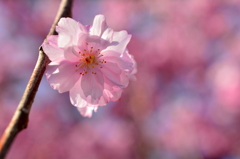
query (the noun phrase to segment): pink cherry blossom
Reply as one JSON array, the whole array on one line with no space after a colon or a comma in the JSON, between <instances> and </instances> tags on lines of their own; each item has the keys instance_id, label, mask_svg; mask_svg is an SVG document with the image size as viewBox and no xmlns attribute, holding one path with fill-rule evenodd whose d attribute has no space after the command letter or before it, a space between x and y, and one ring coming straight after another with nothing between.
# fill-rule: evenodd
<instances>
[{"instance_id":1,"label":"pink cherry blossom","mask_svg":"<svg viewBox=\"0 0 240 159\"><path fill-rule=\"evenodd\" d=\"M44 51L51 61L46 70L46 77L52 88L58 90L59 93L70 91L70 100L73 105L77 107L80 113L84 116L92 117L92 110L97 111L98 105L105 105L111 101L116 101L120 98L123 88L127 87L130 79L134 78L134 73L136 73L136 63L132 56L127 51L126 47L132 37L125 31L116 32L107 27L104 15L97 15L95 18L91 27L82 25L82 24L70 18L61 18L56 29L58 35L49 36L42 46Z\"/></svg>"}]
</instances>

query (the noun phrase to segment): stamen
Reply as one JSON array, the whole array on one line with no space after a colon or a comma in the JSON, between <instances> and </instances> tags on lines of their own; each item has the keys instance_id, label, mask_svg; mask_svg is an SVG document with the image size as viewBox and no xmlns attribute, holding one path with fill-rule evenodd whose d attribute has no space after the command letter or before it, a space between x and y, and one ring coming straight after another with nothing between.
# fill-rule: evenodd
<instances>
[{"instance_id":1,"label":"stamen","mask_svg":"<svg viewBox=\"0 0 240 159\"><path fill-rule=\"evenodd\" d=\"M86 48L78 52L80 55L79 63L77 64L75 64L76 70L77 73L78 71L80 75L84 75L88 73L87 69L90 68L94 68L92 69L96 68L94 67L103 68L103 66L99 64L103 64L107 62L103 59L98 59L104 55L101 54L101 50L95 47L91 46L90 47L88 42L86 42ZM91 73L95 75L98 74L93 70Z\"/></svg>"}]
</instances>

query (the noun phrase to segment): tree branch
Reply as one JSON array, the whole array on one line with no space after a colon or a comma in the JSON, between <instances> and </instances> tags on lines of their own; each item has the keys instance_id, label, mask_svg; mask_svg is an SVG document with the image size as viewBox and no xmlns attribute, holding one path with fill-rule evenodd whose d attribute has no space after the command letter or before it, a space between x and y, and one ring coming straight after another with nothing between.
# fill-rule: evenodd
<instances>
[{"instance_id":1,"label":"tree branch","mask_svg":"<svg viewBox=\"0 0 240 159\"><path fill-rule=\"evenodd\" d=\"M45 70L47 65L50 61L46 55L43 51L42 47L40 47L39 50L39 56L35 67L29 81L21 100L9 124L5 130L0 140L0 159L4 159L9 149L17 134L24 129L27 128L29 115L31 108L33 102L40 83ZM47 36L51 35L55 35L57 34L55 30L55 28L57 24L61 17L71 17L71 12L72 4L73 0L62 0L58 12L50 30Z\"/></svg>"}]
</instances>

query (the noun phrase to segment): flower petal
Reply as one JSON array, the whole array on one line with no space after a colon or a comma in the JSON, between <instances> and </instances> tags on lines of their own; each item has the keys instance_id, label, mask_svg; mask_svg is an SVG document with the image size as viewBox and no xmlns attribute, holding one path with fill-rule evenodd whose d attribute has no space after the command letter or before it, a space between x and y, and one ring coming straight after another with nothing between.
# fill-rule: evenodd
<instances>
[{"instance_id":1,"label":"flower petal","mask_svg":"<svg viewBox=\"0 0 240 159\"><path fill-rule=\"evenodd\" d=\"M85 34L80 36L79 37L78 41L79 45L71 46L70 46L66 48L65 47L64 53L64 57L68 60L72 62L74 62L78 61L80 57L79 52L80 50L84 50L86 47L86 41L87 35Z\"/></svg>"},{"instance_id":2,"label":"flower petal","mask_svg":"<svg viewBox=\"0 0 240 159\"><path fill-rule=\"evenodd\" d=\"M58 64L54 63L53 62L48 65L46 72L46 76L48 80L48 81L53 88L56 89L61 93L68 91L73 87L79 78L81 76L75 71L76 69L75 64L67 61L62 61Z\"/></svg>"},{"instance_id":3,"label":"flower petal","mask_svg":"<svg viewBox=\"0 0 240 159\"><path fill-rule=\"evenodd\" d=\"M57 46L58 38L58 36L56 35L51 35L47 37L47 41L51 44L55 46Z\"/></svg>"},{"instance_id":4,"label":"flower petal","mask_svg":"<svg viewBox=\"0 0 240 159\"><path fill-rule=\"evenodd\" d=\"M131 34L130 36L126 31L121 31L119 32L114 32L112 42L104 51L103 49L103 52L109 50L111 50L117 52L121 54L125 51L126 47L129 42L131 38Z\"/></svg>"},{"instance_id":5,"label":"flower petal","mask_svg":"<svg viewBox=\"0 0 240 159\"><path fill-rule=\"evenodd\" d=\"M83 76L80 77L80 78L73 87L70 91L70 100L71 102L74 106L82 108L86 106L98 106L99 104L99 99L98 99L94 101L93 102L91 96L86 97L84 93L83 94L84 89L83 91L81 84L82 78ZM85 73L84 77L86 75Z\"/></svg>"},{"instance_id":6,"label":"flower petal","mask_svg":"<svg viewBox=\"0 0 240 159\"><path fill-rule=\"evenodd\" d=\"M83 77L80 77L80 78L75 84L72 88L69 93L71 103L75 106L78 107L82 108L87 106L89 104L81 97L85 97L84 96L82 92L81 85L81 78Z\"/></svg>"},{"instance_id":7,"label":"flower petal","mask_svg":"<svg viewBox=\"0 0 240 159\"><path fill-rule=\"evenodd\" d=\"M82 116L86 117L90 117L88 118L92 117L92 111L94 110L96 112L98 107L93 107L85 106L87 107L79 108L78 109L78 110Z\"/></svg>"},{"instance_id":8,"label":"flower petal","mask_svg":"<svg viewBox=\"0 0 240 159\"><path fill-rule=\"evenodd\" d=\"M123 71L118 67L119 66L115 63L108 62L103 64L103 68L101 68L101 70L104 76L116 85L122 87L126 87L126 86L128 83L125 78L126 78L124 74L123 75Z\"/></svg>"},{"instance_id":9,"label":"flower petal","mask_svg":"<svg viewBox=\"0 0 240 159\"><path fill-rule=\"evenodd\" d=\"M105 17L102 15L99 15L95 16L92 27L90 29L89 34L93 36L96 36L101 37L101 36L103 32L106 28L106 24Z\"/></svg>"},{"instance_id":10,"label":"flower petal","mask_svg":"<svg viewBox=\"0 0 240 159\"><path fill-rule=\"evenodd\" d=\"M124 57L124 58L119 56L119 54L113 51L107 51L103 54L105 55L101 58L108 62L116 63L119 67L120 69L125 70L129 70L129 71L133 70L133 61L129 60L129 59Z\"/></svg>"},{"instance_id":11,"label":"flower petal","mask_svg":"<svg viewBox=\"0 0 240 159\"><path fill-rule=\"evenodd\" d=\"M53 61L59 58L64 58L64 53L63 49L59 48L56 43L56 37L55 35L51 35L53 36L49 36L47 39L47 42L44 42L42 45L43 49L45 53L51 61Z\"/></svg>"},{"instance_id":12,"label":"flower petal","mask_svg":"<svg viewBox=\"0 0 240 159\"><path fill-rule=\"evenodd\" d=\"M126 51L122 54L122 58L125 59L125 60L133 63L133 67L132 65L133 69L132 70L128 69L130 70L124 70L127 71L129 79L132 80L136 80L136 78L134 74L138 73L137 72L137 64L132 54L131 56L128 51L129 50L124 50Z\"/></svg>"},{"instance_id":13,"label":"flower petal","mask_svg":"<svg viewBox=\"0 0 240 159\"><path fill-rule=\"evenodd\" d=\"M111 91L106 89L104 91L104 96L105 98L109 98L109 101L116 101L120 99L122 93L122 89L119 87L113 87L113 91L112 89Z\"/></svg>"},{"instance_id":14,"label":"flower petal","mask_svg":"<svg viewBox=\"0 0 240 159\"><path fill-rule=\"evenodd\" d=\"M103 32L103 33L101 37L103 39L111 43L113 38L114 31L112 29L108 28Z\"/></svg>"},{"instance_id":15,"label":"flower petal","mask_svg":"<svg viewBox=\"0 0 240 159\"><path fill-rule=\"evenodd\" d=\"M79 37L80 36L87 33L87 32L84 26L71 18L61 18L59 22L58 23L58 27L57 25L56 30L58 33L58 46L61 47L65 47L67 45L77 45L77 44Z\"/></svg>"},{"instance_id":16,"label":"flower petal","mask_svg":"<svg viewBox=\"0 0 240 159\"><path fill-rule=\"evenodd\" d=\"M87 74L84 75L81 80L81 85L83 92L86 97L90 96L91 97L90 102L93 103L97 100L99 100L102 95L103 91L103 86L104 82L102 72L97 69L92 69L92 72L91 69L89 69Z\"/></svg>"},{"instance_id":17,"label":"flower petal","mask_svg":"<svg viewBox=\"0 0 240 159\"><path fill-rule=\"evenodd\" d=\"M78 61L80 56L79 55L77 52L78 48L73 46L71 47L69 47L64 50L64 56L66 60L73 62L77 62Z\"/></svg>"},{"instance_id":18,"label":"flower petal","mask_svg":"<svg viewBox=\"0 0 240 159\"><path fill-rule=\"evenodd\" d=\"M115 101L119 100L122 93L122 88L118 87L112 83L112 82L105 78L104 77L105 82L104 85L104 89L103 94L101 98L98 103L98 105L104 106L105 105L111 101Z\"/></svg>"}]
</instances>

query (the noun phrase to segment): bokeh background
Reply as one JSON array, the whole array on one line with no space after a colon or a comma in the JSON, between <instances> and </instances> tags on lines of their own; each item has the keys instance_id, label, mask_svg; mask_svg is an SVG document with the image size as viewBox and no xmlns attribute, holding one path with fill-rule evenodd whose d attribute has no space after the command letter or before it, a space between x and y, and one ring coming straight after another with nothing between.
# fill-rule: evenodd
<instances>
[{"instance_id":1,"label":"bokeh background","mask_svg":"<svg viewBox=\"0 0 240 159\"><path fill-rule=\"evenodd\" d=\"M85 118L80 115L75 107L70 104L68 93L60 94L51 88L44 77L41 83L32 108L28 128L18 135L8 154L6 159L240 159L240 0L86 0L75 0L73 10L73 18L85 25L92 24L94 16L101 13L106 16L108 26L117 31L126 30L132 35L132 39L128 46L129 52L135 56L138 66L137 80L130 83L129 87L125 89L120 101L100 108L91 118ZM39 47L48 33L59 6L60 0L0 0L0 136L9 122L19 102L37 60Z\"/></svg>"}]
</instances>

